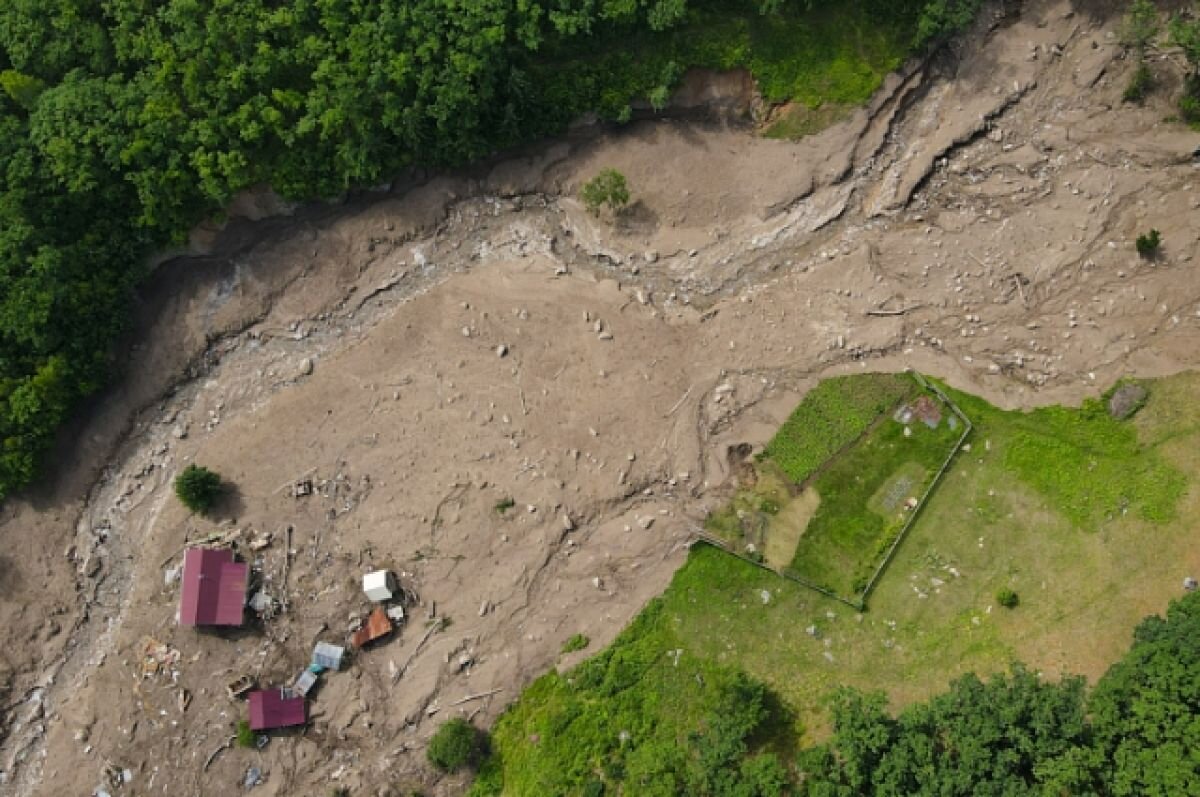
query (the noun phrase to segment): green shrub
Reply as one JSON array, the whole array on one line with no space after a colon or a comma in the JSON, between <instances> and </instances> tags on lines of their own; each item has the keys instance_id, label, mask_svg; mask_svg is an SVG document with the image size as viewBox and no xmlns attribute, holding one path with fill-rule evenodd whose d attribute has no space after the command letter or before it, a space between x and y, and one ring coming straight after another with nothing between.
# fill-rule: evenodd
<instances>
[{"instance_id":1,"label":"green shrub","mask_svg":"<svg viewBox=\"0 0 1200 797\"><path fill-rule=\"evenodd\" d=\"M1180 115L1183 120L1192 125L1200 124L1200 16L1193 14L1191 16L1177 15L1171 21L1169 27L1171 44L1181 49L1191 69L1191 74L1185 79L1184 92L1179 102Z\"/></svg>"},{"instance_id":2,"label":"green shrub","mask_svg":"<svg viewBox=\"0 0 1200 797\"><path fill-rule=\"evenodd\" d=\"M916 39L916 46L935 45L964 29L974 18L982 4L982 0L930 0L923 8L919 17Z\"/></svg>"},{"instance_id":3,"label":"green shrub","mask_svg":"<svg viewBox=\"0 0 1200 797\"><path fill-rule=\"evenodd\" d=\"M19 105L28 111L33 108L38 98L46 87L44 82L38 78L29 76L13 70L0 71L0 88L5 92Z\"/></svg>"},{"instance_id":4,"label":"green shrub","mask_svg":"<svg viewBox=\"0 0 1200 797\"><path fill-rule=\"evenodd\" d=\"M1002 607L1010 609L1015 608L1019 603L1019 596L1014 590L1007 588L1003 588L996 593L996 600Z\"/></svg>"},{"instance_id":5,"label":"green shrub","mask_svg":"<svg viewBox=\"0 0 1200 797\"><path fill-rule=\"evenodd\" d=\"M220 477L214 472L204 467L190 464L176 478L174 484L175 493L179 499L189 510L201 514L207 514L214 506L223 489Z\"/></svg>"},{"instance_id":6,"label":"green shrub","mask_svg":"<svg viewBox=\"0 0 1200 797\"><path fill-rule=\"evenodd\" d=\"M464 767L476 765L484 750L484 741L482 733L463 718L457 717L443 724L431 739L427 752L428 761L443 772L455 772Z\"/></svg>"},{"instance_id":7,"label":"green shrub","mask_svg":"<svg viewBox=\"0 0 1200 797\"><path fill-rule=\"evenodd\" d=\"M237 725L236 730L236 742L239 747L248 748L255 748L257 740L257 734L252 730L248 721L244 720L240 720Z\"/></svg>"},{"instance_id":8,"label":"green shrub","mask_svg":"<svg viewBox=\"0 0 1200 797\"><path fill-rule=\"evenodd\" d=\"M1200 75L1194 75L1185 82L1185 90L1178 103L1180 118L1186 123L1193 126L1200 124Z\"/></svg>"},{"instance_id":9,"label":"green shrub","mask_svg":"<svg viewBox=\"0 0 1200 797\"><path fill-rule=\"evenodd\" d=\"M567 639L562 648L562 653L566 654L584 649L590 644L590 639L585 635L577 633Z\"/></svg>"},{"instance_id":10,"label":"green shrub","mask_svg":"<svg viewBox=\"0 0 1200 797\"><path fill-rule=\"evenodd\" d=\"M1156 229L1151 229L1148 234L1140 235L1136 240L1136 251L1144 258L1151 258L1158 254L1161 244L1161 239L1160 232Z\"/></svg>"},{"instance_id":11,"label":"green shrub","mask_svg":"<svg viewBox=\"0 0 1200 797\"><path fill-rule=\"evenodd\" d=\"M582 186L580 193L581 198L590 213L597 214L602 206L607 206L612 213L617 213L628 204L630 197L625 176L615 169L605 168Z\"/></svg>"},{"instance_id":12,"label":"green shrub","mask_svg":"<svg viewBox=\"0 0 1200 797\"><path fill-rule=\"evenodd\" d=\"M1123 93L1123 102L1141 103L1153 88L1154 78L1149 66L1143 61L1139 63Z\"/></svg>"},{"instance_id":13,"label":"green shrub","mask_svg":"<svg viewBox=\"0 0 1200 797\"><path fill-rule=\"evenodd\" d=\"M1150 0L1134 0L1122 23L1121 34L1121 42L1124 46L1134 49L1139 56L1143 55L1147 47L1158 34L1160 28L1158 10Z\"/></svg>"},{"instance_id":14,"label":"green shrub","mask_svg":"<svg viewBox=\"0 0 1200 797\"><path fill-rule=\"evenodd\" d=\"M503 514L515 506L515 500L511 497L506 497L496 502L493 509L499 514Z\"/></svg>"}]
</instances>

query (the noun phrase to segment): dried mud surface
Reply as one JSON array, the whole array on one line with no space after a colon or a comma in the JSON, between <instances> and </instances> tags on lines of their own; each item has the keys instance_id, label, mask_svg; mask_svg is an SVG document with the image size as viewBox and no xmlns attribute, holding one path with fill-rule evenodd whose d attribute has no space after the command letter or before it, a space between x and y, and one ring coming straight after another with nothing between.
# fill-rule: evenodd
<instances>
[{"instance_id":1,"label":"dried mud surface","mask_svg":"<svg viewBox=\"0 0 1200 797\"><path fill-rule=\"evenodd\" d=\"M147 292L123 382L94 405L59 448L53 478L0 508L0 629L0 791L12 794L216 794L240 787L251 764L263 770L254 794L379 793L396 784L456 795L465 781L435 776L424 762L424 744L440 722L461 712L487 724L539 673L587 654L559 655L564 640L580 632L602 647L670 580L705 512L721 500L730 443L761 443L818 377L855 370L919 368L1009 407L1081 400L1126 374L1161 375L1200 364L1198 135L1166 122L1173 62L1155 63L1168 85L1142 108L1119 103L1130 63L1120 58L1112 19L1078 4L1037 2L989 16L959 50L896 75L868 110L803 142L770 141L717 121L646 121L613 133L581 132L469 173L414 181L347 202L197 233L194 252L164 262ZM221 748L245 708L224 696L225 682L246 672L267 686L292 680L317 639L340 641L366 605L357 580L367 567L391 567L420 598L400 634L323 680L306 733L277 735L261 753ZM233 634L198 633L176 627L173 571L184 543L213 534L273 535L257 557L269 591L287 610ZM209 465L237 486L211 521L187 515L170 493L171 477L189 461ZM580 181L608 165L627 174L637 202L617 221L588 217L573 197ZM141 647L148 636L178 651L178 659L145 678ZM1153 225L1163 232L1163 256L1139 260L1132 240ZM688 101L728 100L746 81L731 79L707 93L691 81ZM296 500L287 487L300 477L313 479L317 494ZM238 211L253 218L278 209L249 196ZM106 768L129 771L129 784L106 786ZM452 621L421 642L432 615Z\"/></svg>"}]
</instances>

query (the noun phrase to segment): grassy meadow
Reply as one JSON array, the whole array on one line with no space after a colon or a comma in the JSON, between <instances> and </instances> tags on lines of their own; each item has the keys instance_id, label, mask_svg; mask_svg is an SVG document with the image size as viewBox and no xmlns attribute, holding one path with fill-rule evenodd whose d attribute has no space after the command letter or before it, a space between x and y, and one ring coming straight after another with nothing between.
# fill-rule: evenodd
<instances>
[{"instance_id":1,"label":"grassy meadow","mask_svg":"<svg viewBox=\"0 0 1200 797\"><path fill-rule=\"evenodd\" d=\"M849 599L863 594L870 578L909 517L903 502L911 497L919 499L953 451L964 431L947 407L942 407L942 420L932 429L918 420L905 427L885 414L858 442L828 464L814 479L813 488L822 499L800 540L787 571Z\"/></svg>"},{"instance_id":2,"label":"grassy meadow","mask_svg":"<svg viewBox=\"0 0 1200 797\"><path fill-rule=\"evenodd\" d=\"M828 379L808 393L765 447L750 476L746 476L727 506L708 517L707 530L729 543L732 550L760 560L779 571L826 590L856 605L860 603L873 574L910 517L909 501L921 498L961 439L965 429L949 408L908 374L869 374ZM911 406L920 397L933 402L942 418L931 428L916 417L904 425L892 417L901 405Z\"/></svg>"},{"instance_id":3,"label":"grassy meadow","mask_svg":"<svg viewBox=\"0 0 1200 797\"><path fill-rule=\"evenodd\" d=\"M628 753L648 756L638 737L622 743L619 730L638 727L659 746L690 739L711 698L707 685L725 683L741 672L767 685L771 698L768 732L755 740L757 747L789 754L827 734L829 696L841 684L885 692L894 708L931 696L963 672L998 673L1020 660L1051 678L1075 672L1095 679L1127 649L1134 624L1180 594L1183 576L1200 573L1200 536L1193 527L1200 497L1194 487L1200 471L1200 374L1144 382L1151 392L1145 407L1129 421L1112 420L1098 399L1077 408L1054 407L1027 412L1004 412L973 396L947 390L975 425L970 447L955 459L873 592L869 611L862 613L712 547L698 545L666 591L608 649L569 673L544 675L496 724L495 751L478 794L581 793L586 778L614 781L602 767ZM1021 599L1016 609L1003 609L995 599L1001 589L1012 589ZM582 780L564 773L592 773Z\"/></svg>"}]
</instances>

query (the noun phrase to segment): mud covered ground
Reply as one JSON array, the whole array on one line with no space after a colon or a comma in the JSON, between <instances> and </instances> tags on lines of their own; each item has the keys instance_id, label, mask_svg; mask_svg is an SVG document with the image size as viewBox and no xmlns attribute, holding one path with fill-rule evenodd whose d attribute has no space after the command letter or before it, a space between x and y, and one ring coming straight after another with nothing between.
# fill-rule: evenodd
<instances>
[{"instance_id":1,"label":"mud covered ground","mask_svg":"<svg viewBox=\"0 0 1200 797\"><path fill-rule=\"evenodd\" d=\"M1159 375L1200 365L1200 172L1197 134L1166 121L1181 67L1170 53L1154 55L1161 87L1143 108L1119 102L1129 70L1104 11L1068 2L1033 2L990 14L954 51L895 75L870 108L823 134L798 142L766 141L739 123L677 119L639 122L615 132L587 129L468 173L404 181L344 203L196 232L193 250L162 263L146 292L124 379L63 438L50 479L1 509L0 781L8 794L85 794L106 783L106 767L132 777L113 794L216 794L240 787L251 764L263 770L254 794L385 793L389 785L418 785L435 795L460 793L462 779L437 779L424 762L425 743L441 721L461 713L487 724L539 673L587 654L558 652L575 632L602 646L671 578L704 514L722 498L730 443L762 443L807 387L826 374L915 367L1008 407L1081 400L1126 374ZM339 642L366 605L357 579L369 567L391 567L420 598L399 635L323 681L306 733L279 735L260 753L221 748L245 709L224 696L225 681L246 672L266 686L292 680L317 638ZM273 539L256 555L268 590L287 610L235 634L198 633L176 627L174 570L184 543L218 533ZM187 515L170 493L173 474L192 461L214 468L236 486L211 521ZM591 218L574 198L579 183L606 166L626 173L636 201L621 219ZM689 100L750 105L742 78L693 80ZM177 660L146 676L141 653L147 636L179 652ZM1161 258L1140 260L1132 241L1153 226L1164 234ZM264 197L246 197L233 211L252 218L276 211ZM313 479L317 494L296 500L287 488L300 477ZM425 639L431 616L451 621Z\"/></svg>"}]
</instances>

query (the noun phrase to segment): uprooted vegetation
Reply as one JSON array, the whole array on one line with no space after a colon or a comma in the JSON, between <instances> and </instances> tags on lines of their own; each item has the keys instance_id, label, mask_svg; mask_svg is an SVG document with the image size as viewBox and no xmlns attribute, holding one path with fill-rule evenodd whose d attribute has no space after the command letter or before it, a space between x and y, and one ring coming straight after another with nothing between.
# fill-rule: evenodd
<instances>
[{"instance_id":1,"label":"uprooted vegetation","mask_svg":"<svg viewBox=\"0 0 1200 797\"><path fill-rule=\"evenodd\" d=\"M1135 793L1158 786L1181 794L1200 781L1200 771L1183 751L1199 740L1188 724L1168 719L1184 701L1175 677L1200 662L1193 631L1200 599L1193 595L1172 607L1169 619L1151 618L1138 627L1135 644L1089 694L1073 669L1097 676L1125 650L1129 625L1137 619L1125 595L1170 595L1179 589L1173 565L1191 540L1175 509L1199 474L1200 415L1187 397L1200 377L1188 375L1151 383L1141 411L1115 419L1100 398L1075 407L1008 413L960 392L951 395L975 423L973 448L956 459L875 594L871 612L864 615L707 545L698 546L670 585L608 649L569 672L548 674L531 686L495 727L496 754L485 764L473 794L571 793L854 794L911 793L932 782L1028 793L1047 786L1077 794L1125 782ZM1067 668L1049 667L1048 650L1081 635L1089 639L1088 655L1070 656ZM1160 732L1184 746L1171 748L1172 767L1141 767ZM1022 658L1063 679L1041 678L1019 665L1008 675L982 679L962 672L1001 673ZM1149 736L1131 708L1135 699L1164 719ZM920 757L931 739L947 741L968 755ZM741 694L744 714L722 721L720 708L732 693ZM879 756L862 754L864 733L879 742ZM927 700L954 678L950 691ZM888 704L908 707L890 714Z\"/></svg>"}]
</instances>

